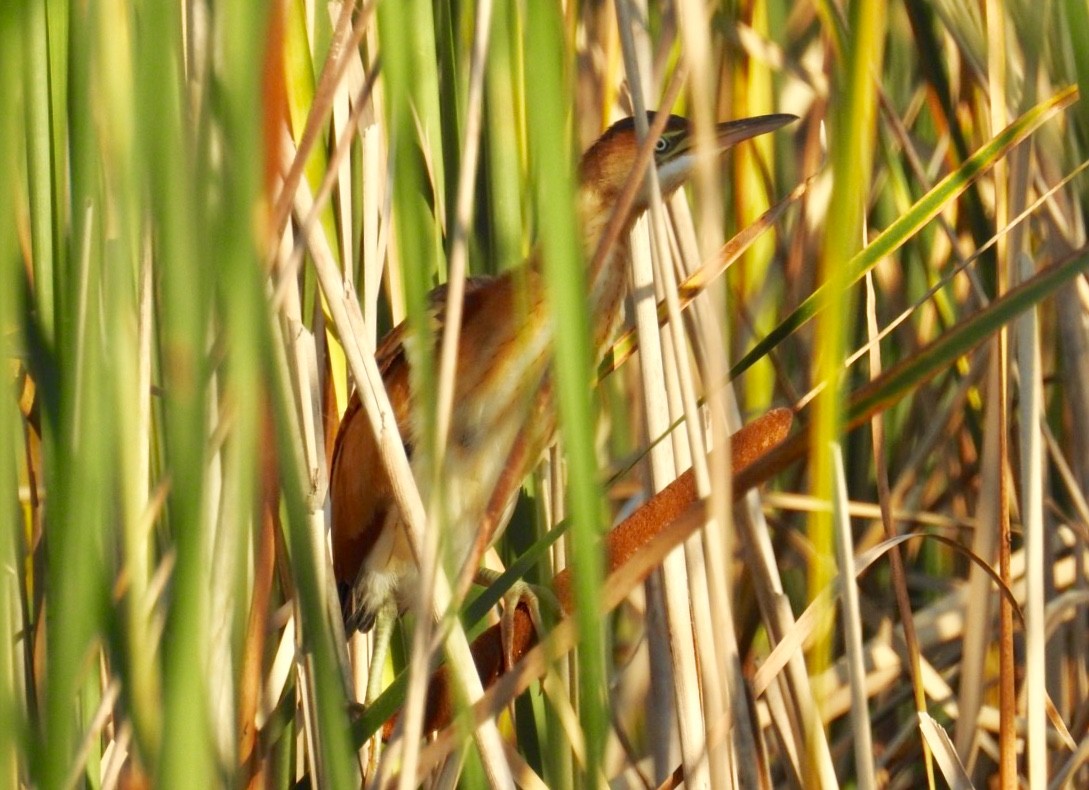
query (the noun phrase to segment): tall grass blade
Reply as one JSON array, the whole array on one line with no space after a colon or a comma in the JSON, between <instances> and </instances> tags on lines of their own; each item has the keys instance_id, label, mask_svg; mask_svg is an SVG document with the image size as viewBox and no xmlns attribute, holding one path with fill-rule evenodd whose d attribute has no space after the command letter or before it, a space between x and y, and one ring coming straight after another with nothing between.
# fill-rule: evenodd
<instances>
[{"instance_id":1,"label":"tall grass blade","mask_svg":"<svg viewBox=\"0 0 1089 790\"><path fill-rule=\"evenodd\" d=\"M596 461L592 439L594 434L589 391L592 374L590 328L585 301L588 290L575 221L571 158L566 133L567 81L561 56L567 49L557 10L546 4L529 4L525 25L534 33L527 41L527 79L537 94L528 107L529 147L533 171L549 303L552 311L555 342L554 396L557 401L561 434L567 456L576 598L587 603L599 600L602 574L601 559L596 548L603 525L601 493L597 485ZM596 777L602 761L606 736L604 642L599 616L590 605L579 607L579 717L586 739L585 777Z\"/></svg>"}]
</instances>

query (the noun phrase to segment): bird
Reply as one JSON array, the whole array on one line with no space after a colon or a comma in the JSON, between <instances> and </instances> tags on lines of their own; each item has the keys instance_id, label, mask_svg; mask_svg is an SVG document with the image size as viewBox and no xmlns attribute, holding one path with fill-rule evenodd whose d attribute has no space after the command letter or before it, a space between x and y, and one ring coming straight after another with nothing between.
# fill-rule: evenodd
<instances>
[{"instance_id":1,"label":"bird","mask_svg":"<svg viewBox=\"0 0 1089 790\"><path fill-rule=\"evenodd\" d=\"M496 276L471 277L466 280L449 437L441 471L445 497L445 546L453 567L460 569L477 545L496 541L509 519L520 486L554 438L556 423L550 395L550 363L553 334L538 246L522 264ZM415 602L420 579L370 424L356 392L350 399L334 440L330 476L332 562L347 635L380 624L371 665L371 678L380 673L394 619ZM629 117L613 123L579 158L576 203L583 256L590 262L635 165L640 146L634 118ZM374 353L423 502L428 502L432 477L410 375L409 334L404 322L383 337ZM588 307L592 315L593 347L600 362L620 324L630 261L629 232L639 214L650 206L650 181L645 176L618 239L589 278ZM684 117L670 115L652 150L662 196L667 196L683 185L700 162L694 126ZM797 119L791 114L771 114L722 122L715 127L713 151L720 154L740 142L776 130ZM446 315L447 288L443 285L430 292L428 313L437 349ZM378 689L368 681L367 703ZM647 112L648 126L655 113Z\"/></svg>"}]
</instances>

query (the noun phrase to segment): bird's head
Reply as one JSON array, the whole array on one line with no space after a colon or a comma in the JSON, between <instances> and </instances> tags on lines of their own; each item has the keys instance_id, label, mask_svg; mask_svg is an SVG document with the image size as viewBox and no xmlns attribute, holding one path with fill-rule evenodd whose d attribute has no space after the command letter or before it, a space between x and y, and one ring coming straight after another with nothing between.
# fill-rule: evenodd
<instances>
[{"instance_id":1,"label":"bird's head","mask_svg":"<svg viewBox=\"0 0 1089 790\"><path fill-rule=\"evenodd\" d=\"M635 166L639 147L634 119L629 117L615 123L583 154L580 164L580 182L583 192L594 192L597 200L610 203L619 196ZM662 193L667 196L678 188L690 177L700 160L694 127L684 118L671 115L659 139L655 142L654 155ZM798 118L789 114L771 114L725 122L716 126L713 147L709 153L720 154L740 142L778 129ZM635 201L633 214L649 206L650 194L646 179ZM654 113L648 112L648 126L653 122Z\"/></svg>"}]
</instances>

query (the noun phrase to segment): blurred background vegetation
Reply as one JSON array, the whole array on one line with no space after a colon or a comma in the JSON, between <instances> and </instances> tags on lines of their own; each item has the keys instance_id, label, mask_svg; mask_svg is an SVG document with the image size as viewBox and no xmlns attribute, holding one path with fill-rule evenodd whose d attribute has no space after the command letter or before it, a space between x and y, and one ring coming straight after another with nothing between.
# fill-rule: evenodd
<instances>
[{"instance_id":1,"label":"blurred background vegetation","mask_svg":"<svg viewBox=\"0 0 1089 790\"><path fill-rule=\"evenodd\" d=\"M365 742L380 722L359 713L366 640L345 641L327 559L327 455L353 383L349 361L407 315L413 321L456 258L474 275L514 267L555 224L578 155L612 121L645 105L708 121L782 111L801 121L740 149L636 229L635 256L654 262L655 286L642 289L638 353L592 388L594 423L564 421L561 442L527 488L498 556L510 563L571 512L571 530L525 576L542 581L568 562L592 570L608 517L628 511L690 463L689 438L720 445L728 431L778 405L796 410L794 431L768 485L729 511L729 474L711 475L716 518L606 618L583 612L578 662L560 657L498 716L506 750L479 754L464 719L426 746L407 784L479 786L501 761L521 786L838 786L1086 786L1089 768L1089 283L1085 282L1088 109L1076 97L1089 81L1089 7L1084 0L815 0L629 0L363 0L323 3L310 0L4 0L0 12L0 321L8 394L0 400L0 634L0 786L74 787L255 785L344 787L397 780L405 755L396 739L376 759ZM703 264L680 350L653 319L656 299ZM683 80L678 101L661 105L672 81ZM584 573L582 592L600 590L598 574ZM699 412L681 395L694 380ZM586 471L564 485L564 467Z\"/></svg>"}]
</instances>

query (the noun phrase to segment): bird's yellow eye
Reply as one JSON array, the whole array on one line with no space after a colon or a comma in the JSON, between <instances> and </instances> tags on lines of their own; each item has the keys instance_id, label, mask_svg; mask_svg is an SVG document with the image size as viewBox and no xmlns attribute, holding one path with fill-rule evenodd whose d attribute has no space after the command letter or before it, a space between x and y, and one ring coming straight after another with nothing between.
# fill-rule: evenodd
<instances>
[{"instance_id":1,"label":"bird's yellow eye","mask_svg":"<svg viewBox=\"0 0 1089 790\"><path fill-rule=\"evenodd\" d=\"M660 137L655 144L655 152L660 154L665 152L670 146L670 142L664 137Z\"/></svg>"}]
</instances>

